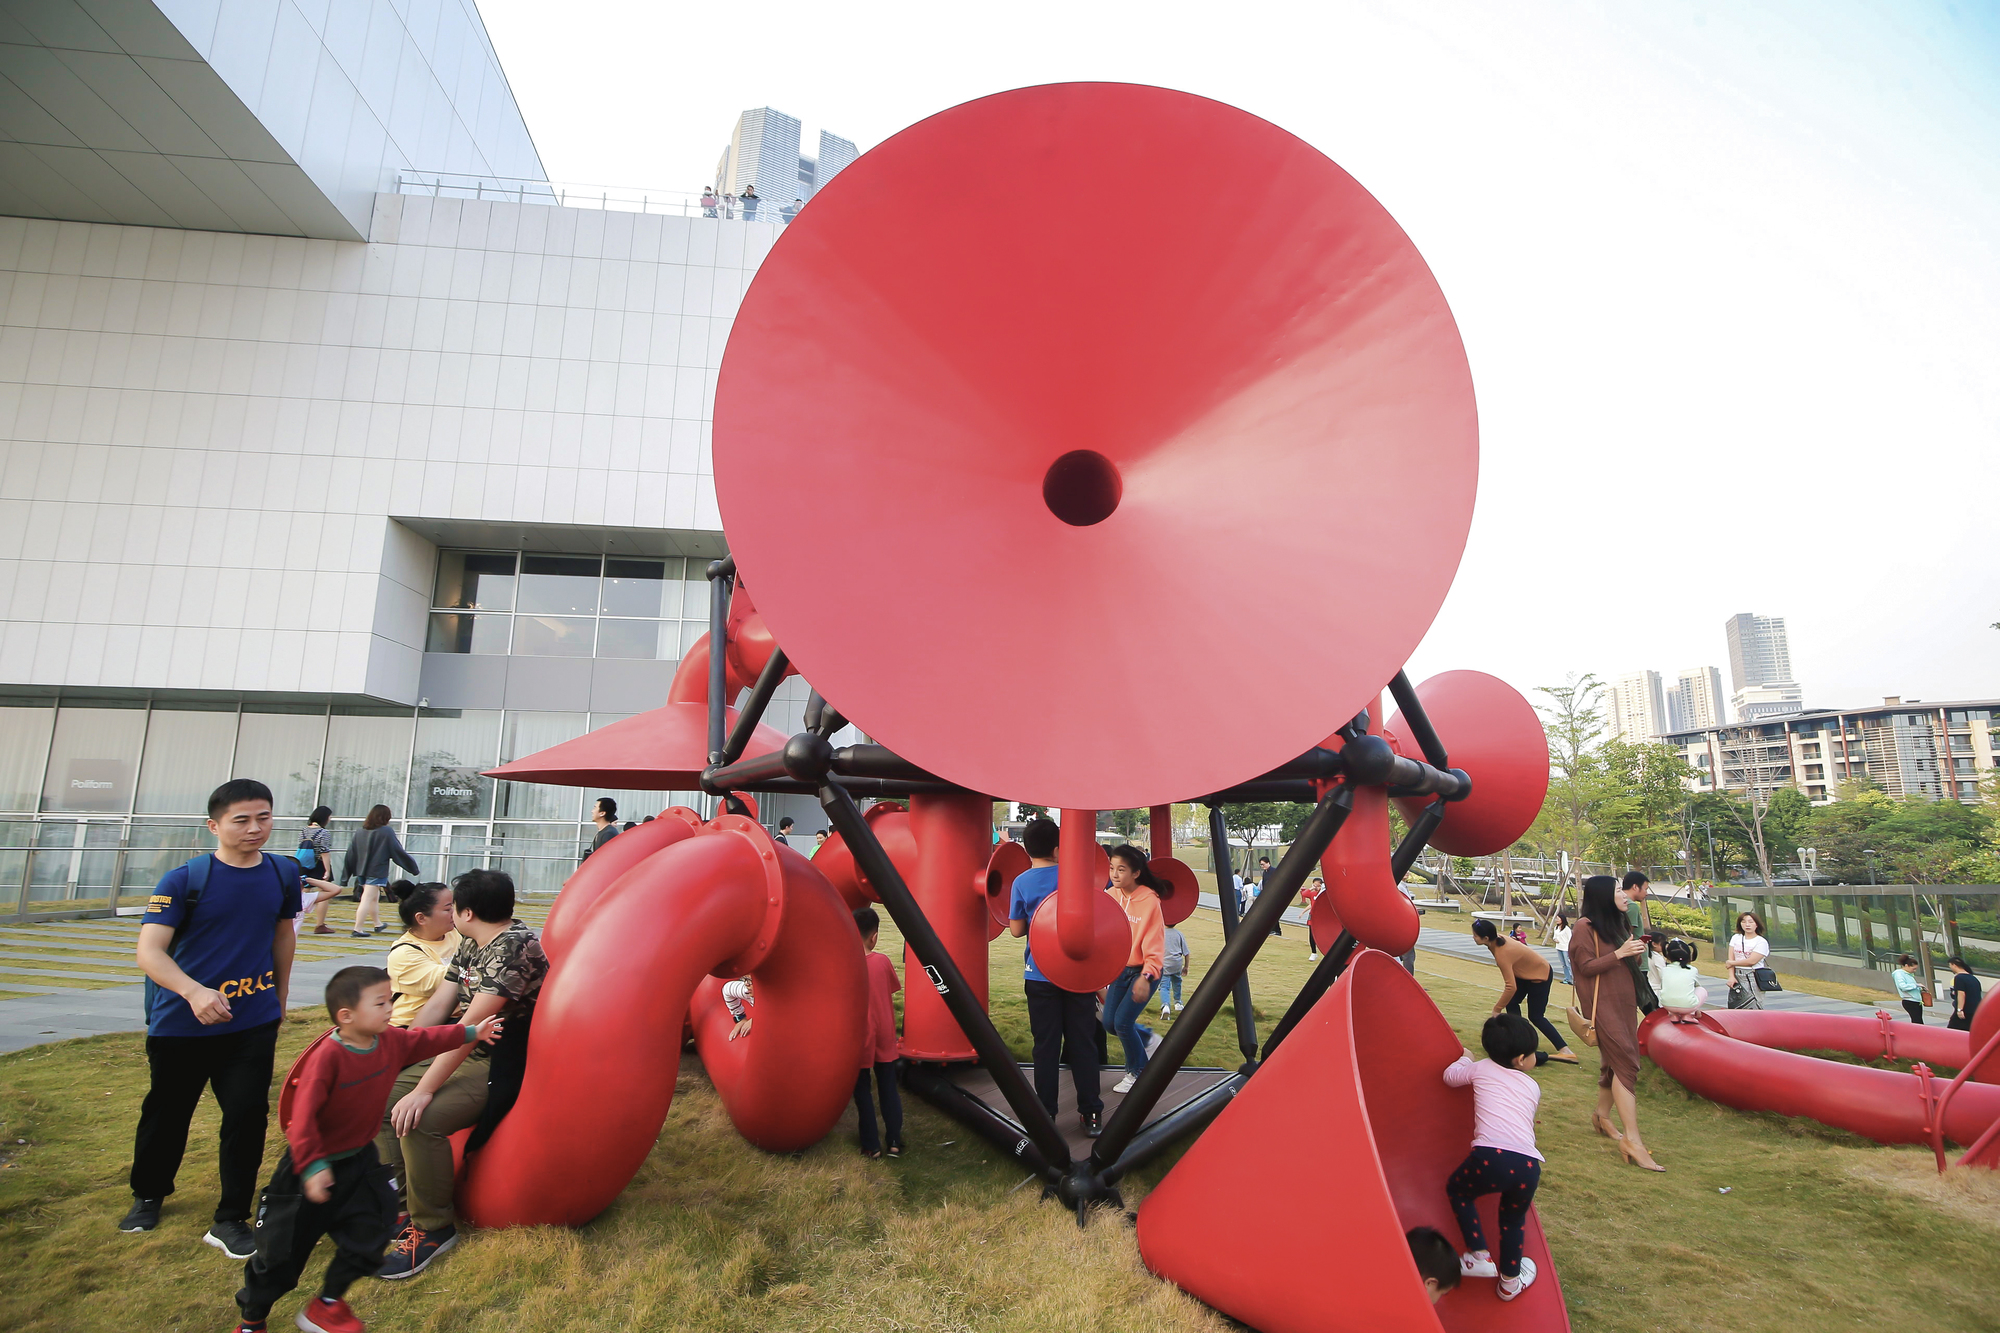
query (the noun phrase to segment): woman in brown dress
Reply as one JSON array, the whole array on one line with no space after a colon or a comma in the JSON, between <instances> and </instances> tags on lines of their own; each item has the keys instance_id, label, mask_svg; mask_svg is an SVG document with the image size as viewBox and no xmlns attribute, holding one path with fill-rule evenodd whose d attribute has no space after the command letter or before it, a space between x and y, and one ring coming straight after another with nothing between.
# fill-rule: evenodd
<instances>
[{"instance_id":1,"label":"woman in brown dress","mask_svg":"<svg viewBox=\"0 0 2000 1333\"><path fill-rule=\"evenodd\" d=\"M1580 914L1569 946L1578 1008L1594 1022L1601 1064L1598 1101L1591 1119L1598 1132L1616 1141L1625 1160L1648 1170L1661 1171L1640 1138L1636 1115L1636 1084L1639 1056L1636 1032L1638 1021L1634 963L1646 950L1645 940L1631 933L1626 913L1631 901L1613 876L1594 876L1584 880ZM1623 1125L1623 1133L1610 1120L1614 1106Z\"/></svg>"}]
</instances>

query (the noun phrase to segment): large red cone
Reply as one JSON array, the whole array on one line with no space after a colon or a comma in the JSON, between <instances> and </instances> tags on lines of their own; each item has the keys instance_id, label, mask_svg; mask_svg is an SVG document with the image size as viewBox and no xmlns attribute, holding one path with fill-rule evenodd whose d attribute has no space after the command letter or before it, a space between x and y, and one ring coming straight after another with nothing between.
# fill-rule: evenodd
<instances>
[{"instance_id":1,"label":"large red cone","mask_svg":"<svg viewBox=\"0 0 2000 1333\"><path fill-rule=\"evenodd\" d=\"M1511 1304L1497 1300L1492 1279L1468 1279L1433 1308L1404 1240L1408 1228L1427 1224L1462 1242L1443 1185L1471 1148L1472 1090L1445 1086L1440 1073L1462 1051L1459 1040L1423 991L1392 957L1366 950L1349 968L1144 1202L1138 1216L1138 1241L1146 1266L1215 1308L1265 1333L1561 1333L1570 1323L1538 1217L1529 1213L1526 1253L1539 1267L1538 1281ZM1481 1206L1490 1244L1498 1246L1494 1199Z\"/></svg>"}]
</instances>

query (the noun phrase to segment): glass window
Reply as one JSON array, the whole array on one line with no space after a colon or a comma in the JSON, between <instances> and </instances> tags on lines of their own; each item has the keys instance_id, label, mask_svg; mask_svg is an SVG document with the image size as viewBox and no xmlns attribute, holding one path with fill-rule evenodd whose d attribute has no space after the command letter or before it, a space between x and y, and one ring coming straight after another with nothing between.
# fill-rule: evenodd
<instances>
[{"instance_id":1,"label":"glass window","mask_svg":"<svg viewBox=\"0 0 2000 1333\"><path fill-rule=\"evenodd\" d=\"M605 562L601 610L606 616L677 617L680 605L679 562L614 559Z\"/></svg>"},{"instance_id":2,"label":"glass window","mask_svg":"<svg viewBox=\"0 0 2000 1333\"><path fill-rule=\"evenodd\" d=\"M491 813L493 781L480 771L494 766L501 725L499 710L424 710L417 721L408 810L411 818L489 819Z\"/></svg>"},{"instance_id":3,"label":"glass window","mask_svg":"<svg viewBox=\"0 0 2000 1333\"><path fill-rule=\"evenodd\" d=\"M43 811L124 813L130 809L133 797L133 781L145 733L146 717L145 706L125 707L105 706L58 708L41 805Z\"/></svg>"},{"instance_id":4,"label":"glass window","mask_svg":"<svg viewBox=\"0 0 2000 1333\"><path fill-rule=\"evenodd\" d=\"M602 563L599 557L524 555L517 610L529 612L594 615L599 606L599 575Z\"/></svg>"},{"instance_id":5,"label":"glass window","mask_svg":"<svg viewBox=\"0 0 2000 1333\"><path fill-rule=\"evenodd\" d=\"M709 626L705 621L685 621L680 621L680 652L678 656L683 658L692 651L698 641L708 632Z\"/></svg>"},{"instance_id":6,"label":"glass window","mask_svg":"<svg viewBox=\"0 0 2000 1333\"><path fill-rule=\"evenodd\" d=\"M320 789L320 801L331 807L336 816L359 819L378 803L393 807L407 790L414 720L410 712L337 707L329 722L325 766Z\"/></svg>"},{"instance_id":7,"label":"glass window","mask_svg":"<svg viewBox=\"0 0 2000 1333\"><path fill-rule=\"evenodd\" d=\"M599 622L596 656L603 658L623 658L675 660L680 656L681 625L676 621L632 620L607 619Z\"/></svg>"},{"instance_id":8,"label":"glass window","mask_svg":"<svg viewBox=\"0 0 2000 1333\"><path fill-rule=\"evenodd\" d=\"M493 864L513 877L518 892L526 894L553 894L577 866L586 835L596 833L592 826L560 823L539 824L504 824L493 826L493 841L499 853Z\"/></svg>"},{"instance_id":9,"label":"glass window","mask_svg":"<svg viewBox=\"0 0 2000 1333\"><path fill-rule=\"evenodd\" d=\"M136 811L143 814L205 814L209 794L229 777L236 742L237 716L234 704L207 708L191 705L167 707L156 705L149 718L139 778Z\"/></svg>"},{"instance_id":10,"label":"glass window","mask_svg":"<svg viewBox=\"0 0 2000 1333\"><path fill-rule=\"evenodd\" d=\"M430 618L425 651L436 653L505 655L508 650L511 617L503 614L447 614L433 613Z\"/></svg>"},{"instance_id":11,"label":"glass window","mask_svg":"<svg viewBox=\"0 0 2000 1333\"><path fill-rule=\"evenodd\" d=\"M708 561L698 559L688 559L685 563L681 612L683 618L702 622L705 627L710 615L710 586L705 574Z\"/></svg>"},{"instance_id":12,"label":"glass window","mask_svg":"<svg viewBox=\"0 0 2000 1333\"><path fill-rule=\"evenodd\" d=\"M37 705L25 702L9 702L0 706L0 809L11 811L33 811L38 803L56 712L53 704Z\"/></svg>"},{"instance_id":13,"label":"glass window","mask_svg":"<svg viewBox=\"0 0 2000 1333\"><path fill-rule=\"evenodd\" d=\"M474 552L445 550L440 552L433 605L444 608L506 611L513 606L517 554L511 552Z\"/></svg>"},{"instance_id":14,"label":"glass window","mask_svg":"<svg viewBox=\"0 0 2000 1333\"><path fill-rule=\"evenodd\" d=\"M589 657L593 654L594 637L597 621L590 617L543 615L520 615L515 617L514 635L512 651L516 655Z\"/></svg>"},{"instance_id":15,"label":"glass window","mask_svg":"<svg viewBox=\"0 0 2000 1333\"><path fill-rule=\"evenodd\" d=\"M317 802L320 767L327 740L327 714L323 707L313 705L247 704L239 721L232 777L254 777L273 789L275 814L283 818L308 816Z\"/></svg>"},{"instance_id":16,"label":"glass window","mask_svg":"<svg viewBox=\"0 0 2000 1333\"><path fill-rule=\"evenodd\" d=\"M586 733L588 716L580 712L511 712L506 713L501 742L501 762L506 763L531 755ZM580 817L582 789L503 781L497 784L496 817L503 819L577 821Z\"/></svg>"}]
</instances>

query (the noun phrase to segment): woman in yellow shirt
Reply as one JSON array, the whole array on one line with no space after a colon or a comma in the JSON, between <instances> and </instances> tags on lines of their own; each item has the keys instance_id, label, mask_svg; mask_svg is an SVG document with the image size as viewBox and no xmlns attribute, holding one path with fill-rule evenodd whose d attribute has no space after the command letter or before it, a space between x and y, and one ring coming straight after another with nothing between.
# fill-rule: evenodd
<instances>
[{"instance_id":1,"label":"woman in yellow shirt","mask_svg":"<svg viewBox=\"0 0 2000 1333\"><path fill-rule=\"evenodd\" d=\"M445 883L403 881L390 886L398 901L398 911L407 929L389 948L386 963L393 990L392 1025L407 1028L437 988L463 939L453 927L452 890Z\"/></svg>"}]
</instances>

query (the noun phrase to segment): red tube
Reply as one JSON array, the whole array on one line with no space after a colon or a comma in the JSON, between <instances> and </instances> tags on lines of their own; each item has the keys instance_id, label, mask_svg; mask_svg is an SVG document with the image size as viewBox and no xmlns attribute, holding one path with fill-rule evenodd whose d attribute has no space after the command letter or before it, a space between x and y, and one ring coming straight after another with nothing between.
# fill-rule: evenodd
<instances>
[{"instance_id":1,"label":"red tube","mask_svg":"<svg viewBox=\"0 0 2000 1333\"><path fill-rule=\"evenodd\" d=\"M1944 1089L1943 1082L1902 1073L1820 1060L1771 1048L1778 1045L1845 1050L1864 1056L1881 1054L1878 1040L1870 1050L1869 1019L1740 1011L1706 1016L1731 1030L1730 1036L1706 1024L1674 1024L1662 1010L1642 1022L1639 1039L1646 1054L1692 1093L1734 1108L1808 1117L1884 1143L1930 1144L1931 1100ZM1945 1108L1943 1138L1968 1146L2000 1117L2000 1087L1967 1083ZM1906 1058L1903 1042L1927 1030L1917 1025L1891 1024L1899 1058ZM1963 1063L1970 1053L1961 1041L1956 1058ZM1940 1034L1965 1039L1965 1033Z\"/></svg>"},{"instance_id":2,"label":"red tube","mask_svg":"<svg viewBox=\"0 0 2000 1333\"><path fill-rule=\"evenodd\" d=\"M566 880L552 905L541 932L543 950L552 963L559 961L569 948L570 938L605 892L622 876L667 846L693 834L700 825L699 816L682 806L666 810L659 818L618 835L596 851Z\"/></svg>"},{"instance_id":3,"label":"red tube","mask_svg":"<svg viewBox=\"0 0 2000 1333\"><path fill-rule=\"evenodd\" d=\"M1352 790L1352 809L1321 861L1327 888L1322 900L1361 944L1396 956L1408 951L1417 941L1420 925L1415 908L1399 890L1392 872L1386 788L1362 785Z\"/></svg>"},{"instance_id":4,"label":"red tube","mask_svg":"<svg viewBox=\"0 0 2000 1333\"><path fill-rule=\"evenodd\" d=\"M1095 921L1090 896L1103 891L1103 882L1097 878L1096 810L1063 809L1061 822L1063 830L1058 849L1057 934L1062 952L1071 959L1081 961L1090 956L1096 943Z\"/></svg>"},{"instance_id":5,"label":"red tube","mask_svg":"<svg viewBox=\"0 0 2000 1333\"><path fill-rule=\"evenodd\" d=\"M910 890L983 1008L987 1004L989 918L983 890L992 847L992 801L981 794L913 796L909 815L919 853L917 873ZM910 1059L953 1061L977 1059L977 1054L933 985L925 981L925 971L913 951L905 950L902 1051Z\"/></svg>"},{"instance_id":6,"label":"red tube","mask_svg":"<svg viewBox=\"0 0 2000 1333\"><path fill-rule=\"evenodd\" d=\"M1150 859L1171 859L1173 855L1173 846L1171 820L1172 805L1158 805L1149 808Z\"/></svg>"},{"instance_id":7,"label":"red tube","mask_svg":"<svg viewBox=\"0 0 2000 1333\"><path fill-rule=\"evenodd\" d=\"M481 1225L583 1224L615 1200L656 1142L672 1100L682 1020L699 985L712 970L754 973L762 988L757 1039L769 1038L772 1054L757 1054L763 1101L752 1125L775 1141L809 1144L831 1128L851 1092L865 1025L864 967L848 913L826 879L748 820L727 815L665 848L608 887L544 982L529 1045L527 1075L519 1100L482 1151L474 1155L458 1193L465 1212ZM774 1123L760 1113L777 1102L790 1109L790 1124Z\"/></svg>"}]
</instances>

